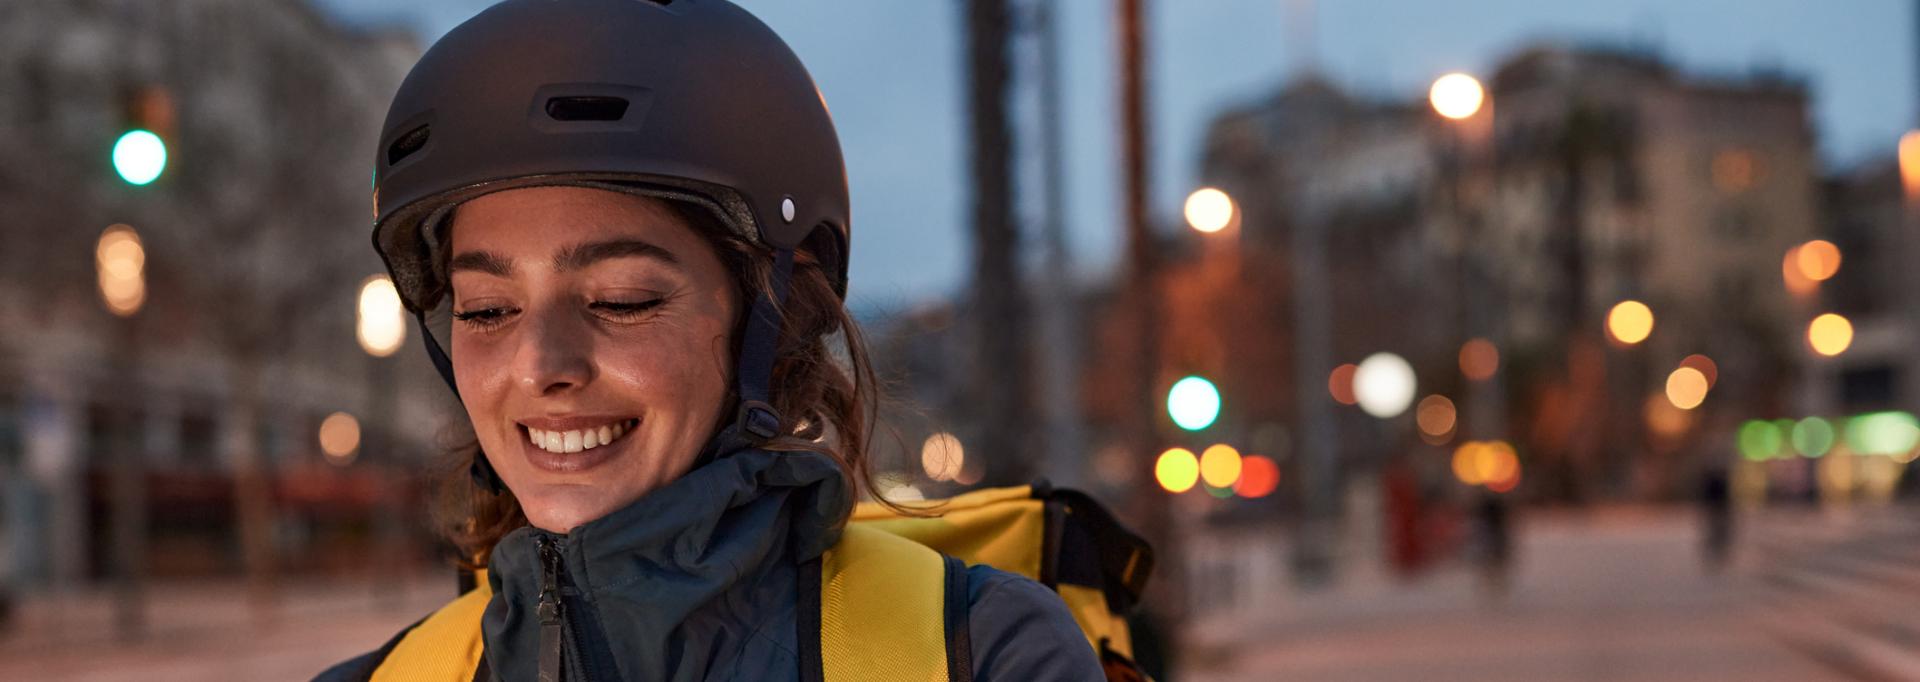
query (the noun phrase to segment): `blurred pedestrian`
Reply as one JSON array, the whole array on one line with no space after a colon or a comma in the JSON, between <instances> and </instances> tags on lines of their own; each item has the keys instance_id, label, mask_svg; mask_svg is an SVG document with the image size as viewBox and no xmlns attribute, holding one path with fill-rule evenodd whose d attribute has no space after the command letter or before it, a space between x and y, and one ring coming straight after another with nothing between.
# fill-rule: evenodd
<instances>
[{"instance_id":1,"label":"blurred pedestrian","mask_svg":"<svg viewBox=\"0 0 1920 682\"><path fill-rule=\"evenodd\" d=\"M1730 558L1734 529L1730 476L1725 461L1717 457L1710 460L1700 476L1699 498L1702 515L1702 555L1703 565L1709 572L1718 573L1724 569Z\"/></svg>"},{"instance_id":2,"label":"blurred pedestrian","mask_svg":"<svg viewBox=\"0 0 1920 682\"><path fill-rule=\"evenodd\" d=\"M844 529L858 486L876 490L866 447L875 398L872 368L844 299L850 231L846 174L835 130L811 77L785 43L755 17L727 1L506 0L452 30L428 51L399 88L384 128L375 177L375 242L408 308L418 314L434 364L462 402L476 441L458 451L460 500L449 534L482 576L479 586L375 651L329 670L321 679L543 680L818 679L823 664L914 668L913 679L951 679L1080 680L1101 678L1101 662L1059 596L1037 582L983 565L966 567L905 539L879 540ZM945 565L945 585L879 606L827 611L864 594L899 595ZM882 650L875 642L902 631L948 637L943 650Z\"/></svg>"},{"instance_id":3,"label":"blurred pedestrian","mask_svg":"<svg viewBox=\"0 0 1920 682\"><path fill-rule=\"evenodd\" d=\"M1474 505L1479 537L1478 550L1482 586L1486 594L1496 597L1503 597L1508 592L1512 550L1510 504L1506 495L1483 489L1479 489L1479 496Z\"/></svg>"}]
</instances>

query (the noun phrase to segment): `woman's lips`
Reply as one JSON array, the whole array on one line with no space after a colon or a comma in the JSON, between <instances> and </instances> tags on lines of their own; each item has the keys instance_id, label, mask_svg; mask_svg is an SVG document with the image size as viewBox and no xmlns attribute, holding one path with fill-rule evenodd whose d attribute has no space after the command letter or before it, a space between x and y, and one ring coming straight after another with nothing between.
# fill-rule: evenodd
<instances>
[{"instance_id":1,"label":"woman's lips","mask_svg":"<svg viewBox=\"0 0 1920 682\"><path fill-rule=\"evenodd\" d=\"M521 448L529 463L537 469L554 473L575 473L588 470L611 459L625 448L627 437L638 424L639 419L598 419L571 417L559 419L545 418L523 422L518 429L521 434Z\"/></svg>"}]
</instances>

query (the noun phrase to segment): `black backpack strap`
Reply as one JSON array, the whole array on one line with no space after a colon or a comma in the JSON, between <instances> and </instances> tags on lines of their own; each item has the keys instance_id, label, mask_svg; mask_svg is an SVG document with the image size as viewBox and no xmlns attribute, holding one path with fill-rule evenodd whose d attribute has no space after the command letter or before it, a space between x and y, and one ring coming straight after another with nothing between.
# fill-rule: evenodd
<instances>
[{"instance_id":1,"label":"black backpack strap","mask_svg":"<svg viewBox=\"0 0 1920 682\"><path fill-rule=\"evenodd\" d=\"M965 563L954 556L943 556L946 565L945 584L944 624L947 647L947 668L949 682L972 682L973 678L970 631L969 573Z\"/></svg>"},{"instance_id":2,"label":"black backpack strap","mask_svg":"<svg viewBox=\"0 0 1920 682\"><path fill-rule=\"evenodd\" d=\"M822 558L816 557L800 564L797 585L796 614L796 639L800 682L824 682L823 660L821 654L821 570Z\"/></svg>"}]
</instances>

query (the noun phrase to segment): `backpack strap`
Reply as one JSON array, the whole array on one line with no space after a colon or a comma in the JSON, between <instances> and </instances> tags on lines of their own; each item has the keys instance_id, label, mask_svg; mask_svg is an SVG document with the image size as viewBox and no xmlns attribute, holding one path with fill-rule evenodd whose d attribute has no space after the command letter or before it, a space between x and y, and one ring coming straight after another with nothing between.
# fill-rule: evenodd
<instances>
[{"instance_id":1,"label":"backpack strap","mask_svg":"<svg viewBox=\"0 0 1920 682\"><path fill-rule=\"evenodd\" d=\"M822 557L802 565L797 620L801 679L813 682L846 682L876 680L972 682L971 655L967 624L967 573L964 564L911 540L857 524L847 525L839 542Z\"/></svg>"},{"instance_id":2,"label":"backpack strap","mask_svg":"<svg viewBox=\"0 0 1920 682\"><path fill-rule=\"evenodd\" d=\"M401 635L387 651L370 677L371 682L466 682L479 678L484 665L481 621L486 605L492 596L490 586L480 571L477 587L446 605Z\"/></svg>"}]
</instances>

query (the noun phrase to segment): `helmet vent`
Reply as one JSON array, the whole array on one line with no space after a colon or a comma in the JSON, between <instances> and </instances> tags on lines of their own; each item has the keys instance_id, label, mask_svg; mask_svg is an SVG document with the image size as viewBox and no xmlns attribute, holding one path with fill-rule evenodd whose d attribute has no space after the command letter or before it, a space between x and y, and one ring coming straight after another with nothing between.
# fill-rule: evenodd
<instances>
[{"instance_id":1,"label":"helmet vent","mask_svg":"<svg viewBox=\"0 0 1920 682\"><path fill-rule=\"evenodd\" d=\"M550 98L546 104L546 112L552 119L560 121L619 121L623 119L629 107L629 102L626 98L607 96L571 96Z\"/></svg>"},{"instance_id":2,"label":"helmet vent","mask_svg":"<svg viewBox=\"0 0 1920 682\"><path fill-rule=\"evenodd\" d=\"M417 152L425 146L430 136L430 125L421 125L402 135L391 144L387 151L387 160L389 166L395 165L409 156Z\"/></svg>"}]
</instances>

